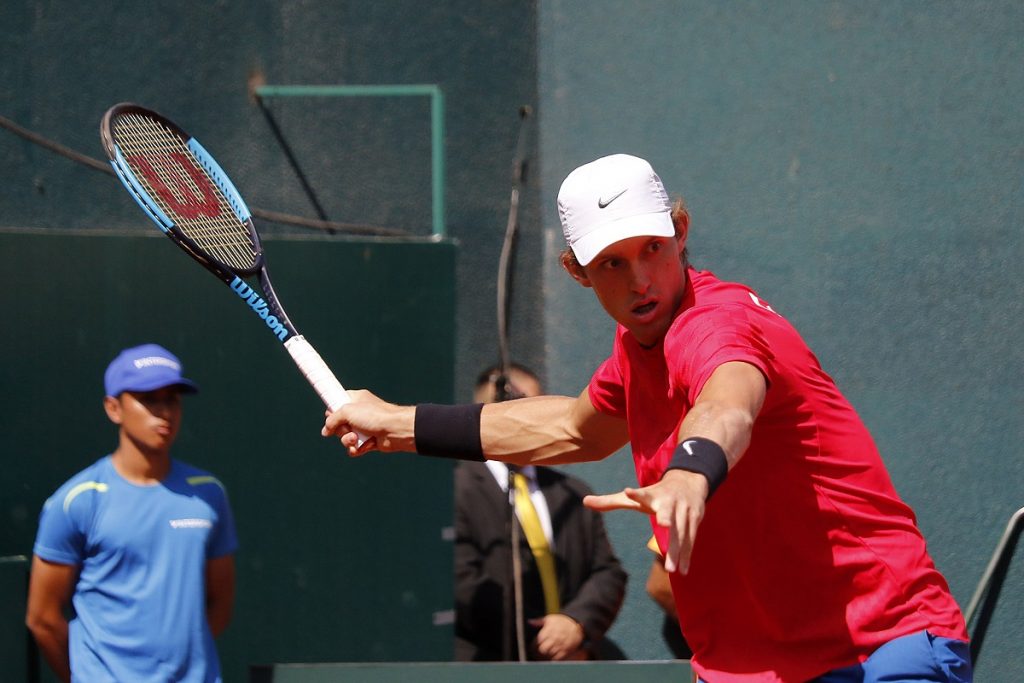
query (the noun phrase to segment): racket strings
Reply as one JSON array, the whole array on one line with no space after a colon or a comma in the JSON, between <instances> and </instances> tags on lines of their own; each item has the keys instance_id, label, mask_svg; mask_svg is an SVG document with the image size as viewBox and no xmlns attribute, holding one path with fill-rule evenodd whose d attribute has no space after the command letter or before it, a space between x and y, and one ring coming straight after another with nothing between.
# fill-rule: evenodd
<instances>
[{"instance_id":1,"label":"racket strings","mask_svg":"<svg viewBox=\"0 0 1024 683\"><path fill-rule=\"evenodd\" d=\"M219 186L179 135L152 119L136 114L125 114L118 118L113 127L114 137L123 154L132 166L133 174L162 211L173 219L178 229L211 256L234 269L250 269L256 265L257 250L247 225L239 219Z\"/></svg>"}]
</instances>

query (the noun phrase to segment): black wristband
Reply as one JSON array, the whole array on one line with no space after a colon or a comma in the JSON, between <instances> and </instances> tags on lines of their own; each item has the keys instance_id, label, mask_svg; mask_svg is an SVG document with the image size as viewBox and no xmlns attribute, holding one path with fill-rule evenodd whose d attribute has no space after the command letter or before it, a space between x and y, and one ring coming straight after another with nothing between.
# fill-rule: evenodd
<instances>
[{"instance_id":1,"label":"black wristband","mask_svg":"<svg viewBox=\"0 0 1024 683\"><path fill-rule=\"evenodd\" d=\"M417 404L414 421L414 438L417 453L426 455L464 460L485 461L480 438L480 421L483 404L451 405Z\"/></svg>"},{"instance_id":2,"label":"black wristband","mask_svg":"<svg viewBox=\"0 0 1024 683\"><path fill-rule=\"evenodd\" d=\"M681 442L673 452L673 456L665 470L678 469L699 473L705 476L708 482L709 487L708 500L725 478L728 472L728 462L724 450L715 441L701 437L690 437Z\"/></svg>"}]
</instances>

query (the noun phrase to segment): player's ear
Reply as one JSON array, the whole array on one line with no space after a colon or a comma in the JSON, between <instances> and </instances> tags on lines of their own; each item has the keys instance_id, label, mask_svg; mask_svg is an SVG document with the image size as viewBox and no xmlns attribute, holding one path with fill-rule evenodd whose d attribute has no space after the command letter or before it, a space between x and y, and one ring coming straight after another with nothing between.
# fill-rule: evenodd
<instances>
[{"instance_id":1,"label":"player's ear","mask_svg":"<svg viewBox=\"0 0 1024 683\"><path fill-rule=\"evenodd\" d=\"M561 264L568 274L581 285L588 288L592 286L590 281L586 274L585 270L579 263L570 250L566 249L561 254Z\"/></svg>"},{"instance_id":2,"label":"player's ear","mask_svg":"<svg viewBox=\"0 0 1024 683\"><path fill-rule=\"evenodd\" d=\"M671 215L675 230L675 236L679 253L682 254L686 247L690 217L685 205L682 200L678 200L673 207Z\"/></svg>"},{"instance_id":3,"label":"player's ear","mask_svg":"<svg viewBox=\"0 0 1024 683\"><path fill-rule=\"evenodd\" d=\"M676 235L675 236L677 252L681 255L686 251L686 246L688 231L685 227L681 232L677 227Z\"/></svg>"},{"instance_id":4,"label":"player's ear","mask_svg":"<svg viewBox=\"0 0 1024 683\"><path fill-rule=\"evenodd\" d=\"M111 422L117 425L120 425L122 421L122 415L120 399L119 397L106 396L104 399L104 409Z\"/></svg>"}]
</instances>

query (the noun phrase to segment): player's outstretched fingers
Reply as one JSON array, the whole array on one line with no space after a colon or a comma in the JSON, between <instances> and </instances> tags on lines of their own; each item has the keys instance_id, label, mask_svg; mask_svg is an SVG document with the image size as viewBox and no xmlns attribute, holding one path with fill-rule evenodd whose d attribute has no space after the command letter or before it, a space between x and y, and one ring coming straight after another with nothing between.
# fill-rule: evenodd
<instances>
[{"instance_id":1,"label":"player's outstretched fingers","mask_svg":"<svg viewBox=\"0 0 1024 683\"><path fill-rule=\"evenodd\" d=\"M650 512L641 503L629 497L628 493L629 489L620 492L611 494L595 495L594 494L585 496L583 502L585 506L596 511L605 512L616 510L634 510L644 512Z\"/></svg>"},{"instance_id":2,"label":"player's outstretched fingers","mask_svg":"<svg viewBox=\"0 0 1024 683\"><path fill-rule=\"evenodd\" d=\"M649 514L655 514L657 507L657 498L652 487L633 488L627 487L623 492L628 498L640 506L640 509Z\"/></svg>"},{"instance_id":3,"label":"player's outstretched fingers","mask_svg":"<svg viewBox=\"0 0 1024 683\"><path fill-rule=\"evenodd\" d=\"M669 542L665 558L665 567L668 572L678 571L685 575L688 571L693 547L698 528L703 517L703 506L691 506L678 503L658 510L655 517L657 523L669 530L668 538Z\"/></svg>"}]
</instances>

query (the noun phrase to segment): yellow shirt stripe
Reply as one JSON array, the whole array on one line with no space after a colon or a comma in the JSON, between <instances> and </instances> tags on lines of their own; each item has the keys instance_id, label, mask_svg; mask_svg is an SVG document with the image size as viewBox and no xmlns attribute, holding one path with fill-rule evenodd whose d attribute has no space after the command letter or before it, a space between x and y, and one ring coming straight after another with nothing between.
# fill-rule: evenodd
<instances>
[{"instance_id":1,"label":"yellow shirt stripe","mask_svg":"<svg viewBox=\"0 0 1024 683\"><path fill-rule=\"evenodd\" d=\"M72 501L80 494L89 490L95 490L101 493L108 492L108 485L100 482L92 481L88 481L77 485L68 492L64 500L63 509L66 514Z\"/></svg>"},{"instance_id":2,"label":"yellow shirt stripe","mask_svg":"<svg viewBox=\"0 0 1024 683\"><path fill-rule=\"evenodd\" d=\"M216 477L208 475L199 475L186 478L187 483L193 486L197 486L203 484L213 483L224 489L223 484Z\"/></svg>"}]
</instances>

